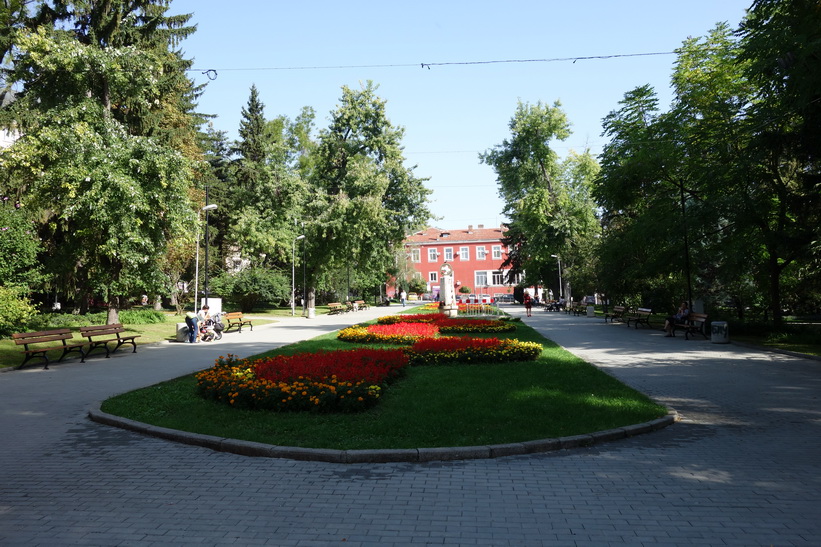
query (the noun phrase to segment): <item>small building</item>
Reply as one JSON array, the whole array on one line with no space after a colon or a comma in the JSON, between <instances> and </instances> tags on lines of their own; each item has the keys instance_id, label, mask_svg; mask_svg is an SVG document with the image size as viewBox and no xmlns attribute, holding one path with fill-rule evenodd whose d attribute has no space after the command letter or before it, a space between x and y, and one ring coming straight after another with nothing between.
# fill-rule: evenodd
<instances>
[{"instance_id":1,"label":"small building","mask_svg":"<svg viewBox=\"0 0 821 547\"><path fill-rule=\"evenodd\" d=\"M501 267L506 258L508 250L501 240L506 228L502 227L486 228L481 224L474 228L471 224L465 229L450 229L430 228L415 233L406 238L404 244L410 260L414 268L414 275L427 283L428 292L435 300L440 293L439 274L442 264L446 262L453 266L455 287L457 294L462 286L469 287L474 294L487 294L496 297L513 293L513 285L506 283L507 271Z\"/></svg>"}]
</instances>

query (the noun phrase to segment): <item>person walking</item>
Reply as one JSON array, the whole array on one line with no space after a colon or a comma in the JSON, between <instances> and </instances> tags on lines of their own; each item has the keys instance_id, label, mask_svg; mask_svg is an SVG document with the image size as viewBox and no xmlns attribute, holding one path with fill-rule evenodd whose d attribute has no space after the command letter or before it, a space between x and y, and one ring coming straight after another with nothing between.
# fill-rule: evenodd
<instances>
[{"instance_id":1,"label":"person walking","mask_svg":"<svg viewBox=\"0 0 821 547\"><path fill-rule=\"evenodd\" d=\"M524 301L527 316L530 317L532 316L532 307L533 303L531 298L529 294L525 294Z\"/></svg>"},{"instance_id":2,"label":"person walking","mask_svg":"<svg viewBox=\"0 0 821 547\"><path fill-rule=\"evenodd\" d=\"M404 289L403 289L400 294L400 298L401 304L404 308L406 304L406 302L407 294Z\"/></svg>"}]
</instances>

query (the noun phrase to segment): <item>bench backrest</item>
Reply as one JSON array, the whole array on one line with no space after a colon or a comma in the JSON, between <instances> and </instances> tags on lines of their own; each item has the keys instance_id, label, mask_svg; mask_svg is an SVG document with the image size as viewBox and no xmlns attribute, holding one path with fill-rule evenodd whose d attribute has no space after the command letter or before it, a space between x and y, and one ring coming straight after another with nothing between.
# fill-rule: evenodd
<instances>
[{"instance_id":1,"label":"bench backrest","mask_svg":"<svg viewBox=\"0 0 821 547\"><path fill-rule=\"evenodd\" d=\"M627 307L625 306L614 306L613 308L613 312L620 312L622 313L626 311Z\"/></svg>"},{"instance_id":2,"label":"bench backrest","mask_svg":"<svg viewBox=\"0 0 821 547\"><path fill-rule=\"evenodd\" d=\"M636 313L639 315L648 315L652 314L652 309L646 308L638 308Z\"/></svg>"},{"instance_id":3,"label":"bench backrest","mask_svg":"<svg viewBox=\"0 0 821 547\"><path fill-rule=\"evenodd\" d=\"M340 303L328 303L328 306L331 307L340 307L343 305Z\"/></svg>"},{"instance_id":4,"label":"bench backrest","mask_svg":"<svg viewBox=\"0 0 821 547\"><path fill-rule=\"evenodd\" d=\"M240 312L229 312L231 313L226 313L222 314L222 318L225 319L241 319L244 313Z\"/></svg>"},{"instance_id":5,"label":"bench backrest","mask_svg":"<svg viewBox=\"0 0 821 547\"><path fill-rule=\"evenodd\" d=\"M688 322L700 323L704 323L707 319L707 315L705 314L694 313L690 313L687 319Z\"/></svg>"},{"instance_id":6,"label":"bench backrest","mask_svg":"<svg viewBox=\"0 0 821 547\"><path fill-rule=\"evenodd\" d=\"M45 331L41 331L26 333L18 333L12 334L12 337L15 341L16 345L23 345L50 342L61 340L68 340L73 338L73 334L71 330L67 328L59 329Z\"/></svg>"},{"instance_id":7,"label":"bench backrest","mask_svg":"<svg viewBox=\"0 0 821 547\"><path fill-rule=\"evenodd\" d=\"M89 326L85 327L80 327L80 331L83 337L90 338L94 336L107 336L116 335L119 339L119 333L126 331L122 323L117 324Z\"/></svg>"}]
</instances>

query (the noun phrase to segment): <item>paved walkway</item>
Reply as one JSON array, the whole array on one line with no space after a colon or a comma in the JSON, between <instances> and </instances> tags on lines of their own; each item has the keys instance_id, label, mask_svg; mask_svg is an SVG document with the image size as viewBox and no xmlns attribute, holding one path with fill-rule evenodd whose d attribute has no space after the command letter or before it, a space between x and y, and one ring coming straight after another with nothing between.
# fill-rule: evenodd
<instances>
[{"instance_id":1,"label":"paved walkway","mask_svg":"<svg viewBox=\"0 0 821 547\"><path fill-rule=\"evenodd\" d=\"M228 334L218 345L163 344L139 349L139 360L128 354L54 366L48 371L31 368L0 375L0 545L330 545L610 545L821 545L821 362L703 341L663 338L660 332L607 324L598 319L537 312L527 322L563 346L678 411L684 420L661 431L590 448L494 459L428 463L342 464L247 457L169 442L90 422L85 416L88 408L109 396L204 368L220 353L248 355L387 312L377 308L354 315L287 320L240 334Z\"/></svg>"}]
</instances>

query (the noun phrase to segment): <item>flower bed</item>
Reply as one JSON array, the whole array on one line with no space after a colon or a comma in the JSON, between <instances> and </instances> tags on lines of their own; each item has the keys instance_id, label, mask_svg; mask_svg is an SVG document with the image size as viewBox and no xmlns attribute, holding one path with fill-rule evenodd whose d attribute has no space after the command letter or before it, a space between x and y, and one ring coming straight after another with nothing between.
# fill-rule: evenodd
<instances>
[{"instance_id":1,"label":"flower bed","mask_svg":"<svg viewBox=\"0 0 821 547\"><path fill-rule=\"evenodd\" d=\"M457 337L436 338L439 328L437 323L401 323L385 325L355 326L340 332L339 338L360 342L402 343L414 345L401 349L382 349L360 348L352 350L284 355L252 361L238 359L231 355L219 358L214 367L196 374L200 396L237 407L257 410L346 412L361 411L377 403L383 389L400 376L406 365L436 365L454 363L504 362L534 360L541 354L542 348L540 344L498 338L484 339ZM450 320L452 328L457 329L463 323L480 324L477 320Z\"/></svg>"},{"instance_id":2,"label":"flower bed","mask_svg":"<svg viewBox=\"0 0 821 547\"><path fill-rule=\"evenodd\" d=\"M381 325L391 325L407 323L431 323L437 325L440 333L466 333L475 332L491 333L512 332L516 330L516 325L508 321L483 319L450 318L442 314L408 314L387 316L378 318L377 322Z\"/></svg>"},{"instance_id":3,"label":"flower bed","mask_svg":"<svg viewBox=\"0 0 821 547\"><path fill-rule=\"evenodd\" d=\"M446 337L435 339L426 339L416 342L412 347L405 350L410 360L410 365L435 365L455 363L502 362L534 360L541 354L543 348L540 344L507 339L499 340L498 338L482 339L458 337Z\"/></svg>"},{"instance_id":4,"label":"flower bed","mask_svg":"<svg viewBox=\"0 0 821 547\"><path fill-rule=\"evenodd\" d=\"M229 353L228 358L220 357L213 367L197 374L198 390L202 397L226 403L235 407L258 410L347 412L364 410L374 405L380 397L383 386L398 376L402 368L408 364L408 359L401 350L375 350L363 348L349 351L283 356L251 362L238 359Z\"/></svg>"},{"instance_id":5,"label":"flower bed","mask_svg":"<svg viewBox=\"0 0 821 547\"><path fill-rule=\"evenodd\" d=\"M395 324L382 324L366 326L357 325L341 330L337 336L339 340L350 342L365 343L411 344L421 339L435 337L439 332L439 327L430 323L397 323Z\"/></svg>"}]
</instances>

